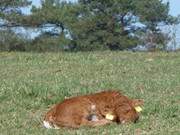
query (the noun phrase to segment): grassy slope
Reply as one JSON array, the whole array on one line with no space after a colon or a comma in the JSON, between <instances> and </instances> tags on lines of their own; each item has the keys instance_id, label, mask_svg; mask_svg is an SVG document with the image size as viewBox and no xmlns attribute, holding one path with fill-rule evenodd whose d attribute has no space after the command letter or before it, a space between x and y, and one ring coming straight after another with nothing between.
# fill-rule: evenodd
<instances>
[{"instance_id":1,"label":"grassy slope","mask_svg":"<svg viewBox=\"0 0 180 135\"><path fill-rule=\"evenodd\" d=\"M121 135L142 134L147 135L152 134L173 135L180 134L180 53L140 53L118 52L95 52L93 53L48 53L44 54L22 53L0 53L0 135L12 134L15 135L24 135L28 134L37 135L41 135L80 134L85 135L89 134L110 135ZM43 128L41 124L42 116L52 104L56 103L63 100L65 96L73 96L95 92L102 89L106 89L109 88L114 88L121 89L125 95L135 98L141 98L145 100L144 109L140 121L136 124L119 125L115 124L103 127L93 128L83 128L76 130L69 130L65 129L55 130L48 130Z\"/></svg>"}]
</instances>

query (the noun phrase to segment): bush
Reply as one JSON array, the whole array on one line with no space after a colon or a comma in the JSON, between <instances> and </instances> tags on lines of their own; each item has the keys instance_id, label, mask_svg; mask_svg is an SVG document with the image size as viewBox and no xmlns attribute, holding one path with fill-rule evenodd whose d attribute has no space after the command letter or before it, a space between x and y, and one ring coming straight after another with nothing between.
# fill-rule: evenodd
<instances>
[{"instance_id":1,"label":"bush","mask_svg":"<svg viewBox=\"0 0 180 135\"><path fill-rule=\"evenodd\" d=\"M47 34L46 32L45 34L43 34L32 41L31 41L30 45L29 45L27 50L29 51L44 52L54 52L63 51L67 49L68 49L69 41L63 38L60 37L62 36L55 35L57 36L52 36Z\"/></svg>"},{"instance_id":2,"label":"bush","mask_svg":"<svg viewBox=\"0 0 180 135\"><path fill-rule=\"evenodd\" d=\"M13 32L9 30L1 30L0 33L0 51L26 51L26 41L20 38Z\"/></svg>"}]
</instances>

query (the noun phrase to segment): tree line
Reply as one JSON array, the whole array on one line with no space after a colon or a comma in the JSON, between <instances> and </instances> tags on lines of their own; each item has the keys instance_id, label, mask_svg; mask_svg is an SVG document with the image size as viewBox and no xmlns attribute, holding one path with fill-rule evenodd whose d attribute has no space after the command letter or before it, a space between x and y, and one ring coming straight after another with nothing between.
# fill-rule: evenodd
<instances>
[{"instance_id":1,"label":"tree line","mask_svg":"<svg viewBox=\"0 0 180 135\"><path fill-rule=\"evenodd\" d=\"M163 0L79 0L75 3L58 0L41 0L41 7L32 6L30 15L23 14L20 8L23 7L27 7L31 5L31 1L25 0L0 0L0 51L36 51L40 52L49 51L82 51L105 50L118 50L131 49L139 45L146 46L153 50L161 49L163 50L170 39L170 36L162 31L160 25L170 25L178 23L178 18L174 17L169 14L169 2L163 2ZM11 28L14 27L37 28L45 26L46 24L50 24L61 29L58 34L52 31L46 32L42 32L39 36L34 39L29 39L23 38L16 34Z\"/></svg>"}]
</instances>

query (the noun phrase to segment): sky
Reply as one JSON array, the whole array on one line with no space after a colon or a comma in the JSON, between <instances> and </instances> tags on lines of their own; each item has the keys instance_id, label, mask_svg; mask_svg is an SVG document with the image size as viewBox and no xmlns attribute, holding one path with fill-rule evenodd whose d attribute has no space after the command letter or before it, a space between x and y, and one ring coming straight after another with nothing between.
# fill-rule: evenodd
<instances>
[{"instance_id":1,"label":"sky","mask_svg":"<svg viewBox=\"0 0 180 135\"><path fill-rule=\"evenodd\" d=\"M170 4L170 14L174 16L178 16L176 15L180 14L180 0L169 0Z\"/></svg>"}]
</instances>

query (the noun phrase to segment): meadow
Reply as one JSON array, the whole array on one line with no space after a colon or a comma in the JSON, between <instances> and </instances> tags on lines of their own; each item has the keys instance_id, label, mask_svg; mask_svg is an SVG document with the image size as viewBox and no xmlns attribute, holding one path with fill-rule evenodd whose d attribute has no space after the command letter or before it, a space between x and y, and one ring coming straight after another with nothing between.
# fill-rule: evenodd
<instances>
[{"instance_id":1,"label":"meadow","mask_svg":"<svg viewBox=\"0 0 180 135\"><path fill-rule=\"evenodd\" d=\"M147 53L117 52L103 51L105 52L88 52L66 53L37 53L1 52L0 55L0 135L62 135L130 135L180 135L180 53L154 52ZM117 89L126 95L132 98L139 98L144 100L143 113L142 111L140 120L134 124L119 125L115 123L102 127L93 128L83 127L79 129L68 129L64 128L57 130L45 129L42 125L43 115L48 109L52 105L63 100L66 97L82 95L107 89Z\"/></svg>"}]
</instances>

